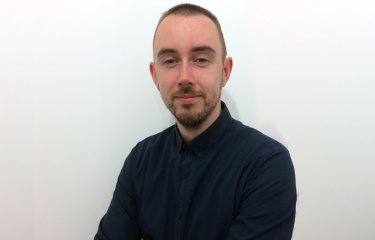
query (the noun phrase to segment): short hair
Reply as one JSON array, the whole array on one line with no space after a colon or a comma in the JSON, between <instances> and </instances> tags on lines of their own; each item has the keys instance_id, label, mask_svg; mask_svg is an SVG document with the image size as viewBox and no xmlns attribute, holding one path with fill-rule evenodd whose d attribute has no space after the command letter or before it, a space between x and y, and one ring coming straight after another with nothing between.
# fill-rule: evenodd
<instances>
[{"instance_id":1,"label":"short hair","mask_svg":"<svg viewBox=\"0 0 375 240\"><path fill-rule=\"evenodd\" d=\"M227 51L223 33L221 29L221 26L216 16L208 10L204 8L197 5L187 3L183 3L175 6L169 9L161 15L155 30L153 39L153 43L154 45L157 29L158 31L159 26L164 19L168 16L173 14L187 16L192 16L201 14L202 15L206 16L213 21L218 31L223 52L223 61L227 55Z\"/></svg>"}]
</instances>

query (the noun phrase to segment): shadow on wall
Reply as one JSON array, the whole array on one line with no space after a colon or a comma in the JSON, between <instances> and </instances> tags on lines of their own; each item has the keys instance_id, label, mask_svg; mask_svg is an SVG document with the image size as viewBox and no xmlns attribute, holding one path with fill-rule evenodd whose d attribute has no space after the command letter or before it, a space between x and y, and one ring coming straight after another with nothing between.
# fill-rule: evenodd
<instances>
[{"instance_id":1,"label":"shadow on wall","mask_svg":"<svg viewBox=\"0 0 375 240\"><path fill-rule=\"evenodd\" d=\"M272 120L265 122L257 122L254 118L251 123L243 122L240 116L240 112L238 108L236 103L229 92L224 89L223 88L222 95L222 99L226 104L233 118L242 122L246 125L256 129L278 141L287 146L288 145L285 139L282 134L274 123L277 120L273 119ZM247 109L241 109L241 111L251 111L250 107ZM254 116L254 113L250 115Z\"/></svg>"},{"instance_id":2,"label":"shadow on wall","mask_svg":"<svg viewBox=\"0 0 375 240\"><path fill-rule=\"evenodd\" d=\"M235 102L229 93L224 89L222 91L222 99L226 104L230 112L231 116L235 119L240 120L240 117L237 105L236 106Z\"/></svg>"}]
</instances>

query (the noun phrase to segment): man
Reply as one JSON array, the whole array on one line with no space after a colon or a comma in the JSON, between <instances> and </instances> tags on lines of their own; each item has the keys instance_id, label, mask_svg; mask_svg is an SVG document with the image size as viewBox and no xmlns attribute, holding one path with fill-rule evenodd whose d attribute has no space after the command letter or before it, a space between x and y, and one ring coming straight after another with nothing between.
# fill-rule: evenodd
<instances>
[{"instance_id":1,"label":"man","mask_svg":"<svg viewBox=\"0 0 375 240\"><path fill-rule=\"evenodd\" d=\"M288 151L279 143L251 128L233 119L224 103L220 101L221 90L229 79L232 68L232 59L226 56L226 48L220 25L215 16L207 10L195 5L181 4L172 8L162 15L155 32L153 44L153 61L150 65L150 72L154 82L166 106L175 117L177 124L138 143L130 153L119 176L113 198L107 212L101 221L95 240L122 240L143 239L168 240L185 239L198 240L237 239L278 240L291 239L295 216L296 193L294 171Z\"/></svg>"}]
</instances>

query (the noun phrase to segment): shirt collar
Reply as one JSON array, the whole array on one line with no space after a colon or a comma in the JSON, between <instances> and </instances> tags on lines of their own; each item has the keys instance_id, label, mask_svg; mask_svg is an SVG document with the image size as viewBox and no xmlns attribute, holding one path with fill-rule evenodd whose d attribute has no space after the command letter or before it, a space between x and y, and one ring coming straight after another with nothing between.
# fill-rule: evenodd
<instances>
[{"instance_id":1,"label":"shirt collar","mask_svg":"<svg viewBox=\"0 0 375 240\"><path fill-rule=\"evenodd\" d=\"M213 143L214 144L226 130L226 128L229 124L231 122L232 118L226 105L222 100L221 105L221 112L219 116L211 126L191 141L188 143L184 143L180 135L176 124L175 127L176 137L178 149L182 150L187 147L195 153L201 158Z\"/></svg>"}]
</instances>

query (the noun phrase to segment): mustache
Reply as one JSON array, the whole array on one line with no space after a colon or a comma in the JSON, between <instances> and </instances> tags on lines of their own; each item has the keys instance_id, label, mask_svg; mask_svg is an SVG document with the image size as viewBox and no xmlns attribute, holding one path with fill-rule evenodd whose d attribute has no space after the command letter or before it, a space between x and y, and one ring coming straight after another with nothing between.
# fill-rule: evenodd
<instances>
[{"instance_id":1,"label":"mustache","mask_svg":"<svg viewBox=\"0 0 375 240\"><path fill-rule=\"evenodd\" d=\"M195 91L193 87L191 85L187 84L184 84L179 87L178 91L176 91L173 95L172 93L172 97L176 97L190 95L194 96L203 95L203 93L199 91Z\"/></svg>"}]
</instances>

